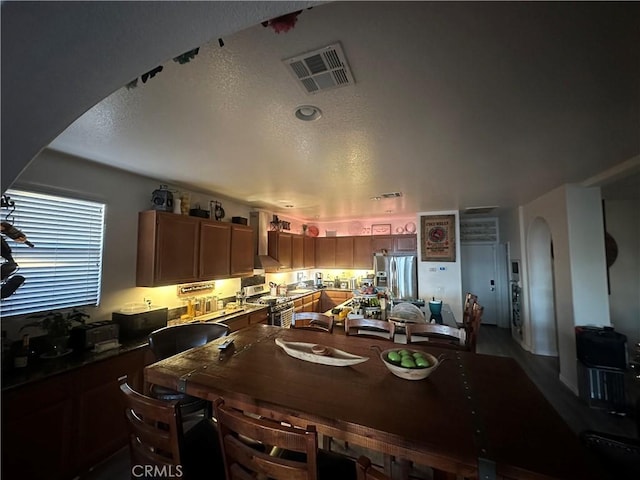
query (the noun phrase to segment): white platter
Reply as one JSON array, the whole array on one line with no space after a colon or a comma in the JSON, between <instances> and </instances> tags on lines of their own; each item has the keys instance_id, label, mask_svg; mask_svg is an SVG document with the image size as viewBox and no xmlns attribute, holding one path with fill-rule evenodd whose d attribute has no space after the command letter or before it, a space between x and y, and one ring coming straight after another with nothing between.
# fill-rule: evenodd
<instances>
[{"instance_id":1,"label":"white platter","mask_svg":"<svg viewBox=\"0 0 640 480\"><path fill-rule=\"evenodd\" d=\"M370 358L359 356L330 347L325 347L329 353L322 355L316 354L312 352L312 347L317 344L298 342L286 342L277 337L275 340L276 344L282 348L289 356L309 362L333 366L346 366L355 365L366 361Z\"/></svg>"}]
</instances>

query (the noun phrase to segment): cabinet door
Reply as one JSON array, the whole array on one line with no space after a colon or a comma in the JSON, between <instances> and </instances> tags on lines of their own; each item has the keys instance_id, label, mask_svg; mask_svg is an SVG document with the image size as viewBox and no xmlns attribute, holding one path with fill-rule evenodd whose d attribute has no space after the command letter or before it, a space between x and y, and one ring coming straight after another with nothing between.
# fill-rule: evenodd
<instances>
[{"instance_id":1,"label":"cabinet door","mask_svg":"<svg viewBox=\"0 0 640 480\"><path fill-rule=\"evenodd\" d=\"M371 236L355 236L353 239L353 267L363 269L372 269L373 261L372 239Z\"/></svg>"},{"instance_id":2,"label":"cabinet door","mask_svg":"<svg viewBox=\"0 0 640 480\"><path fill-rule=\"evenodd\" d=\"M198 277L199 219L191 217L165 212L151 212L150 216L155 222L155 232L142 228L141 234L151 236L143 241L143 248L151 248L154 253L154 264L151 268L154 273L152 283L145 286L169 285L196 281ZM140 254L141 246L139 242L138 253Z\"/></svg>"},{"instance_id":3,"label":"cabinet door","mask_svg":"<svg viewBox=\"0 0 640 480\"><path fill-rule=\"evenodd\" d=\"M417 253L417 235L396 235L395 238L395 252L404 253Z\"/></svg>"},{"instance_id":4,"label":"cabinet door","mask_svg":"<svg viewBox=\"0 0 640 480\"><path fill-rule=\"evenodd\" d=\"M231 249L230 272L232 276L244 276L252 275L254 263L253 231L252 227L236 224L231 224Z\"/></svg>"},{"instance_id":5,"label":"cabinet door","mask_svg":"<svg viewBox=\"0 0 640 480\"><path fill-rule=\"evenodd\" d=\"M390 235L383 235L379 236L375 235L371 237L373 253L380 253L384 250L386 250L391 254L394 250L394 237Z\"/></svg>"},{"instance_id":6,"label":"cabinet door","mask_svg":"<svg viewBox=\"0 0 640 480\"><path fill-rule=\"evenodd\" d=\"M316 268L334 268L336 264L336 237L323 237L319 238L316 238L315 252L316 256Z\"/></svg>"},{"instance_id":7,"label":"cabinet door","mask_svg":"<svg viewBox=\"0 0 640 480\"><path fill-rule=\"evenodd\" d=\"M268 234L268 254L279 262L281 266L280 270L291 269L292 267L292 235L288 233L276 232L269 231Z\"/></svg>"},{"instance_id":8,"label":"cabinet door","mask_svg":"<svg viewBox=\"0 0 640 480\"><path fill-rule=\"evenodd\" d=\"M265 309L260 310L260 311L249 314L249 324L262 323L266 324L268 321L268 311L269 310Z\"/></svg>"},{"instance_id":9,"label":"cabinet door","mask_svg":"<svg viewBox=\"0 0 640 480\"><path fill-rule=\"evenodd\" d=\"M297 235L292 235L292 269L300 269L304 268L304 237Z\"/></svg>"},{"instance_id":10,"label":"cabinet door","mask_svg":"<svg viewBox=\"0 0 640 480\"><path fill-rule=\"evenodd\" d=\"M226 324L229 328L230 332L233 332L249 326L249 314L244 315L230 319L220 322Z\"/></svg>"},{"instance_id":11,"label":"cabinet door","mask_svg":"<svg viewBox=\"0 0 640 480\"><path fill-rule=\"evenodd\" d=\"M76 455L79 470L86 470L109 456L127 444L127 426L123 413L122 396L117 379L125 374L132 388L142 389L141 380L146 357L147 348L141 348L103 361L94 363L78 371L75 377L75 383L79 390L77 404L78 426L77 449Z\"/></svg>"},{"instance_id":12,"label":"cabinet door","mask_svg":"<svg viewBox=\"0 0 640 480\"><path fill-rule=\"evenodd\" d=\"M324 290L321 297L320 301L321 307L321 312L325 313L345 301L344 294L341 292L337 292L328 290Z\"/></svg>"},{"instance_id":13,"label":"cabinet door","mask_svg":"<svg viewBox=\"0 0 640 480\"><path fill-rule=\"evenodd\" d=\"M315 259L315 238L311 237L303 237L303 247L304 255L303 268L314 268L316 264Z\"/></svg>"},{"instance_id":14,"label":"cabinet door","mask_svg":"<svg viewBox=\"0 0 640 480\"><path fill-rule=\"evenodd\" d=\"M303 310L303 305L304 303L303 298L299 298L295 300L294 301L294 312L302 312Z\"/></svg>"},{"instance_id":15,"label":"cabinet door","mask_svg":"<svg viewBox=\"0 0 640 480\"><path fill-rule=\"evenodd\" d=\"M208 279L229 277L230 273L231 232L230 224L226 223L209 221L202 221L200 233L200 279L204 280Z\"/></svg>"},{"instance_id":16,"label":"cabinet door","mask_svg":"<svg viewBox=\"0 0 640 480\"><path fill-rule=\"evenodd\" d=\"M336 237L336 245L335 266L342 268L353 268L353 260L354 256L353 247L353 237Z\"/></svg>"},{"instance_id":17,"label":"cabinet door","mask_svg":"<svg viewBox=\"0 0 640 480\"><path fill-rule=\"evenodd\" d=\"M71 374L64 374L2 393L2 479L54 480L71 478L78 473L74 463L74 450L76 443L73 438L74 430L74 407L71 394L73 386Z\"/></svg>"}]
</instances>

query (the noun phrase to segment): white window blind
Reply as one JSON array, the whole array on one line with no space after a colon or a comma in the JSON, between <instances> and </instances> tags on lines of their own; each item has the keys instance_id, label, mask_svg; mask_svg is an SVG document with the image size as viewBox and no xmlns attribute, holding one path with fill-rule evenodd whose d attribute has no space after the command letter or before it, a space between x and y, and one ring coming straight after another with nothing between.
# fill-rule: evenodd
<instances>
[{"instance_id":1,"label":"white window blind","mask_svg":"<svg viewBox=\"0 0 640 480\"><path fill-rule=\"evenodd\" d=\"M10 215L10 210L2 209L2 218L21 230L33 244L33 248L6 238L19 269L14 273L25 277L25 282L13 295L2 300L0 311L3 317L80 306L99 305L100 295L105 204L17 190L8 190L4 193L15 203L15 210Z\"/></svg>"}]
</instances>

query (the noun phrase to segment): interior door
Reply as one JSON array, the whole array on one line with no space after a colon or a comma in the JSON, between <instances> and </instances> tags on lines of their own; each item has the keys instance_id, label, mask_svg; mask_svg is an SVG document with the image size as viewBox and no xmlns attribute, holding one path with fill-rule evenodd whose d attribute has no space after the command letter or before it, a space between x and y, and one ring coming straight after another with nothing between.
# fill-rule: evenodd
<instances>
[{"instance_id":1,"label":"interior door","mask_svg":"<svg viewBox=\"0 0 640 480\"><path fill-rule=\"evenodd\" d=\"M461 267L463 295L470 291L478 296L478 303L484 307L482 319L483 324L499 325L499 311L498 307L499 291L499 281L497 267L497 246L493 244L461 244Z\"/></svg>"}]
</instances>

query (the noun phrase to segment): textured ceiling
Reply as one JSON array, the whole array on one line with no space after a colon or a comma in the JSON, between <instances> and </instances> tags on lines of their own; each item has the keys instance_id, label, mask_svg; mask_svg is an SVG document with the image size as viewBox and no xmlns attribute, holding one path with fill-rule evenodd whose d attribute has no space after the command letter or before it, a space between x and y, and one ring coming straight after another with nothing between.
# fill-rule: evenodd
<instances>
[{"instance_id":1,"label":"textured ceiling","mask_svg":"<svg viewBox=\"0 0 640 480\"><path fill-rule=\"evenodd\" d=\"M229 197L251 205L282 211L286 203L296 206L286 212L295 218L324 220L407 214L423 211L494 205L506 208L521 205L562 184L581 181L640 154L640 39L637 4L509 2L498 3L418 2L334 2L302 11L294 29L280 34L259 25L224 38L224 48L215 41L202 47L193 61L183 65L167 60L161 73L130 90L123 87L84 114L51 144L51 148L184 186ZM281 60L340 41L356 81L354 85L307 95L295 81ZM313 103L323 111L322 119L304 123L293 117L296 106ZM403 197L373 202L370 197L397 190Z\"/></svg>"}]
</instances>

